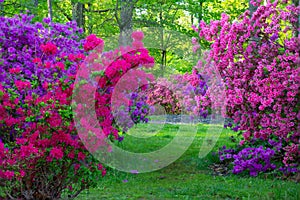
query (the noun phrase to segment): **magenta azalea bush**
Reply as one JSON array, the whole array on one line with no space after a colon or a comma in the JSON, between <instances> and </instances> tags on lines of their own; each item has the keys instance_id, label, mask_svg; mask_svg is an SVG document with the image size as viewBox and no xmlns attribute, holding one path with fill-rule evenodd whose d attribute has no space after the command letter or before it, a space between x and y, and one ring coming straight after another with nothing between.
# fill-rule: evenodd
<instances>
[{"instance_id":1,"label":"magenta azalea bush","mask_svg":"<svg viewBox=\"0 0 300 200\"><path fill-rule=\"evenodd\" d=\"M297 22L300 8L288 3L285 1L268 2L267 5L262 5L258 2L252 2L256 5L260 5L257 10L251 17L248 10L242 15L238 21L230 23L227 15L223 13L220 21L212 21L210 24L200 23L199 28L195 28L199 35L212 43L211 50L207 59L208 63L214 62L226 84L227 103L227 111L226 116L233 119L239 131L242 132L243 139L239 144L246 147L252 145L251 141L266 141L265 144L270 139L274 141L272 147L280 157L280 160L284 166L299 166L300 160L300 125L299 121L300 117L300 106L299 102L300 92L299 88L300 84L300 61L299 57L300 47L299 27L297 28ZM248 155L252 151L251 156L259 156L255 152L264 151L260 148L256 150L252 149L240 151L236 158ZM238 167L241 162L235 161L235 172L238 173L250 167ZM256 175L253 168L249 173ZM276 146L279 142L281 146L280 150Z\"/></svg>"},{"instance_id":2,"label":"magenta azalea bush","mask_svg":"<svg viewBox=\"0 0 300 200\"><path fill-rule=\"evenodd\" d=\"M95 101L96 99L96 113L102 129L105 136L113 136L114 139L121 140L119 132L123 132L124 133L135 124L142 122L147 122L147 116L149 113L150 107L146 102L146 98L140 95L143 91L147 89L149 83L153 78L150 74L146 74L142 69L143 67L148 68L152 67L154 64L154 58L150 56L148 50L144 48L142 40L144 36L142 32L138 31L132 33L132 46L122 47L114 51L106 52L102 55L101 62L106 68L100 67L96 61L96 63L92 62L95 71L100 74L99 79L99 84L96 90ZM89 80L88 75L81 80ZM80 86L85 88L89 84L84 84ZM113 96L114 93L117 96Z\"/></svg>"}]
</instances>

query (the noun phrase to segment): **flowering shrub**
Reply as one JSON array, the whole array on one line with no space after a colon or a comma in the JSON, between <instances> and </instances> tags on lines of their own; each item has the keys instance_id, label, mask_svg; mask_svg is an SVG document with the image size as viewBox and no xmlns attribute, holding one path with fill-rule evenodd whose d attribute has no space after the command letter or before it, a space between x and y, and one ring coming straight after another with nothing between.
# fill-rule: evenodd
<instances>
[{"instance_id":1,"label":"flowering shrub","mask_svg":"<svg viewBox=\"0 0 300 200\"><path fill-rule=\"evenodd\" d=\"M300 71L299 64L300 38L296 36L297 28L296 24L300 8L288 3L285 1L276 1L272 3L268 1L267 5L258 7L257 11L251 16L247 10L237 22L230 23L227 15L223 13L220 21L212 21L209 25L202 22L195 30L199 32L199 36L204 38L211 42L211 50L207 59L207 63L214 62L226 84L227 103L227 116L233 119L236 125L235 128L242 131L244 140L241 141L241 145L252 139L260 139L268 141L274 134L282 143L281 160L285 166L300 164L300 134L299 130L300 106L299 101ZM248 149L241 152L249 155ZM240 168L245 169L250 167Z\"/></svg>"},{"instance_id":2,"label":"flowering shrub","mask_svg":"<svg viewBox=\"0 0 300 200\"><path fill-rule=\"evenodd\" d=\"M249 141L246 141L243 145L239 145L234 148L226 148L226 145L219 149L218 156L220 163L224 164L228 166L233 166L232 171L235 175L246 171L252 176L257 176L259 172L265 172L274 170L279 174L291 175L300 171L299 166L295 164L287 166L282 166L282 156L281 154L283 150L281 146L286 146L283 141L278 141L278 137L274 136L267 141L262 139L256 139L254 138ZM215 151L213 154L216 155Z\"/></svg>"},{"instance_id":3,"label":"flowering shrub","mask_svg":"<svg viewBox=\"0 0 300 200\"><path fill-rule=\"evenodd\" d=\"M186 112L193 115L206 117L209 113L205 108L209 107L210 103L210 99L205 97L206 92L208 88L204 78L201 75L195 68L191 74L187 73L182 75L173 75L169 80L165 78L160 78L154 83L149 88L146 93L148 97L147 102L150 105L161 104L159 105L163 106L168 114L179 114L182 112Z\"/></svg>"},{"instance_id":4,"label":"flowering shrub","mask_svg":"<svg viewBox=\"0 0 300 200\"><path fill-rule=\"evenodd\" d=\"M21 56L11 58L12 53L21 54L25 49L20 45L8 46L11 31L3 32L2 42L1 46L7 47L7 52L2 49L3 55L3 69L1 75L9 80L1 88L1 120L5 123L1 124L1 165L0 178L5 180L4 184L8 197L37 198L59 198L63 190L68 189L71 197L75 197L84 189L96 184L98 179L97 174L105 175L105 169L99 164L95 164L95 160L87 151L80 139L85 141L91 138L78 138L73 122L73 112L70 106L75 77L78 70L84 71L82 66L101 54L105 43L94 35L87 36L86 41L76 42L74 33L69 40L60 37L60 42L55 42L61 29L50 29L57 34L50 32L48 37L53 39L44 43L38 34L33 33L47 30L40 24L36 25L30 24L31 18L25 15L21 15L22 19L3 19L8 21L13 20L16 28L25 27L33 32L26 33L29 38L22 38L23 42L32 53L27 55L26 59ZM144 98L137 97L134 87L140 83L132 77L127 80L131 83L125 84L127 93L118 92L123 96L117 102L119 107L123 100L129 100L126 109L131 120L123 127L113 121L113 114L110 103L115 86L123 75L130 70L142 66L153 66L154 59L148 55L148 51L144 49L140 40L143 36L141 32L133 32L138 37L134 39L133 47L122 48L118 51L105 53L102 62L109 66L103 71L96 94L96 113L107 138L110 134L120 141L123 138L118 135L119 130L125 131L135 123L147 122L146 116L149 110ZM82 62L85 56L79 47L82 43L85 51L90 53L86 62ZM83 75L82 80L89 80L88 76L96 76L87 70ZM146 90L145 81L141 85L141 90ZM146 75L139 70L139 77ZM59 27L56 23L48 26ZM132 98L126 98L126 94L130 94ZM30 44L29 39L37 43ZM81 98L86 98L85 94L81 94ZM70 44L74 46L68 50ZM10 64L17 67L10 68ZM62 45L63 40L67 46ZM83 126L87 124L81 121ZM134 79L138 82L133 84Z\"/></svg>"},{"instance_id":5,"label":"flowering shrub","mask_svg":"<svg viewBox=\"0 0 300 200\"><path fill-rule=\"evenodd\" d=\"M77 33L82 33L72 22L65 25L51 23L46 18L43 24L39 23L31 24L32 16L22 15L13 18L0 17L0 43L2 56L0 62L0 78L2 83L0 87L0 163L0 178L7 199L59 199L64 191L68 192L70 198L74 198L83 190L91 186L95 186L101 177L105 175L106 171L88 152L77 135L73 122L72 111L70 103L75 75L79 65L85 57L79 45L89 43L84 41L78 41Z\"/></svg>"},{"instance_id":6,"label":"flowering shrub","mask_svg":"<svg viewBox=\"0 0 300 200\"><path fill-rule=\"evenodd\" d=\"M223 147L219 149L218 154L218 156L221 162L231 162L233 158L233 157L236 153L236 150L231 148L228 148L227 150L226 146L223 146Z\"/></svg>"},{"instance_id":7,"label":"flowering shrub","mask_svg":"<svg viewBox=\"0 0 300 200\"><path fill-rule=\"evenodd\" d=\"M115 86L122 76L131 69L139 67L143 65L149 67L153 65L154 59L148 55L148 51L143 46L141 40L143 36L142 32L133 32L133 47L123 47L113 52L102 53L104 45L103 40L93 35L88 36L85 40L78 41L77 33L83 32L72 23L64 25L52 23L46 18L43 23L31 24L32 17L25 15L21 15L14 18L2 18L0 23L1 29L0 35L1 57L0 79L5 81L0 87L0 128L1 132L0 139L0 174L1 184L5 190L6 198L39 199L55 199L60 198L63 192L67 191L71 199L76 197L82 190L96 185L100 177L106 174L105 169L91 155L83 144L87 141L92 141L89 136L80 138L75 128L71 103L75 81L75 75L80 74L81 84L87 90L79 95L82 100L88 98L90 87L84 83L91 81L88 77L101 75L99 82L94 83L98 88L96 95L96 112L106 137L113 136L117 139L121 140L118 134L120 128L113 120L112 111L109 103ZM148 109L145 105L145 99L132 98L128 103L130 116L134 123L145 122ZM104 66L106 70L90 73L84 67L100 56L103 56L102 63L95 63L94 68L100 70ZM135 85L131 77L127 90L133 95ZM142 90L146 90L144 79L141 84ZM84 119L80 121L83 127L88 124ZM120 92L122 101L126 95ZM83 105L78 105L75 109L80 110ZM140 70L136 70L141 75L145 74ZM141 80L136 80L137 86ZM94 140L100 144L101 140ZM120 101L116 101L120 107ZM83 46L84 50L79 47Z\"/></svg>"},{"instance_id":8,"label":"flowering shrub","mask_svg":"<svg viewBox=\"0 0 300 200\"><path fill-rule=\"evenodd\" d=\"M147 97L145 96L139 97L138 93L133 92L131 95L131 100L129 104L129 111L131 118L135 124L142 122L143 122L147 123L149 119L147 117L150 112L150 106L146 103Z\"/></svg>"},{"instance_id":9,"label":"flowering shrub","mask_svg":"<svg viewBox=\"0 0 300 200\"><path fill-rule=\"evenodd\" d=\"M112 52L105 53L101 59L101 62L107 66L105 69L100 67L97 68L97 73L101 74L99 77L99 84L96 91L96 113L105 136L112 136L116 139L120 140L119 135L119 131L125 132L135 124L141 122L146 122L147 120L146 116L149 112L149 107L146 103L144 97L138 99L135 93L145 90L149 82L153 78L151 75L147 74L140 69L142 67L152 67L154 63L154 59L149 55L148 50L144 48L142 42L143 36L142 32L136 31L138 32L133 32L132 37L133 38L132 47L122 47ZM113 93L118 96L114 98ZM97 64L98 63L93 63L92 65ZM86 76L87 80L90 78Z\"/></svg>"},{"instance_id":10,"label":"flowering shrub","mask_svg":"<svg viewBox=\"0 0 300 200\"><path fill-rule=\"evenodd\" d=\"M153 106L156 104L163 106L167 114L180 114L181 110L181 106L179 102L179 97L173 93L175 92L170 88L174 85L169 81L165 78L161 78L157 81L158 82L152 83L147 92L147 96L148 96L147 102L148 104Z\"/></svg>"}]
</instances>

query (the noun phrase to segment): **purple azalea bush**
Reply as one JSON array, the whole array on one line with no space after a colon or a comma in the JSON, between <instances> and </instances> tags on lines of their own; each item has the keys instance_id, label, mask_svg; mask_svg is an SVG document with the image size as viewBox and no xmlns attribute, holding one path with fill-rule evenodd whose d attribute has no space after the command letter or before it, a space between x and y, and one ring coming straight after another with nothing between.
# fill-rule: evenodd
<instances>
[{"instance_id":1,"label":"purple azalea bush","mask_svg":"<svg viewBox=\"0 0 300 200\"><path fill-rule=\"evenodd\" d=\"M238 153L237 155L233 155L233 160L234 158L233 165L234 163L233 172L235 174L237 174L247 170L249 171L250 176L257 176L259 172L266 172L269 170L274 170L276 167L276 165L271 163L271 160L275 154L275 151L269 148L266 149L262 146L261 146L257 148L253 147L245 148L239 152Z\"/></svg>"},{"instance_id":2,"label":"purple azalea bush","mask_svg":"<svg viewBox=\"0 0 300 200\"><path fill-rule=\"evenodd\" d=\"M61 59L62 61L67 54L70 61L66 73L74 74L76 70L76 63L71 63L80 57L84 59L83 49L79 48L85 41L79 39L79 34L82 34L82 29L78 28L74 22L69 22L65 24L52 23L48 18L44 19L43 23L37 22L33 24L32 22L33 16L29 16L25 14L21 14L12 18L0 17L0 42L1 46L0 53L1 56L0 61L0 80L4 85L5 88L9 88L15 80L24 79L31 81L44 83L45 82L52 83L61 78L63 78L63 73L59 73L61 69L53 70L55 71L49 69L55 65L62 65ZM43 89L42 84L35 84L39 86L31 88L30 93L35 93L41 95L45 93L45 89ZM23 95L24 91L20 91L19 95ZM41 66L41 63L45 63L45 66Z\"/></svg>"}]
</instances>

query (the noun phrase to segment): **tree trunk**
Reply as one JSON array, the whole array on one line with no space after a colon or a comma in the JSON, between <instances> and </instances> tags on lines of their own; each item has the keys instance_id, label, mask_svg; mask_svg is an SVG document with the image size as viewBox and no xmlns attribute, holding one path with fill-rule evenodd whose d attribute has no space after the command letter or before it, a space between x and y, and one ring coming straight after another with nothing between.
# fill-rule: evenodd
<instances>
[{"instance_id":1,"label":"tree trunk","mask_svg":"<svg viewBox=\"0 0 300 200\"><path fill-rule=\"evenodd\" d=\"M122 46L126 46L130 45L132 41L131 37L132 29L132 21L134 5L136 1L132 0L120 0L120 9L121 7L120 19L117 19L119 26L120 31L119 40L119 45Z\"/></svg>"},{"instance_id":2,"label":"tree trunk","mask_svg":"<svg viewBox=\"0 0 300 200\"><path fill-rule=\"evenodd\" d=\"M84 31L85 31L84 24L84 4L80 3L81 2L76 2L76 3L72 1L72 18L75 22L76 21L78 27L82 28L83 30Z\"/></svg>"},{"instance_id":3,"label":"tree trunk","mask_svg":"<svg viewBox=\"0 0 300 200\"><path fill-rule=\"evenodd\" d=\"M52 4L51 0L47 0L48 10L48 16L52 22L53 19L53 15Z\"/></svg>"},{"instance_id":4,"label":"tree trunk","mask_svg":"<svg viewBox=\"0 0 300 200\"><path fill-rule=\"evenodd\" d=\"M38 0L34 0L34 5L36 9L38 6Z\"/></svg>"},{"instance_id":5,"label":"tree trunk","mask_svg":"<svg viewBox=\"0 0 300 200\"><path fill-rule=\"evenodd\" d=\"M198 23L200 23L201 22L203 17L202 18L203 13L202 15L203 10L202 12L203 4L203 3L201 0L200 5L200 10L198 14ZM200 30L200 29L199 28L199 30Z\"/></svg>"},{"instance_id":6,"label":"tree trunk","mask_svg":"<svg viewBox=\"0 0 300 200\"><path fill-rule=\"evenodd\" d=\"M251 0L247 1L249 2L249 5L250 16L251 18L253 14L257 9L258 7L251 4L251 2L250 4Z\"/></svg>"},{"instance_id":7,"label":"tree trunk","mask_svg":"<svg viewBox=\"0 0 300 200\"><path fill-rule=\"evenodd\" d=\"M91 34L92 34L93 30L93 27L91 14L89 14L88 17L88 24L87 22L88 26L87 24L88 29L88 33ZM88 11L90 12L92 8L92 4L90 3L88 3Z\"/></svg>"},{"instance_id":8,"label":"tree trunk","mask_svg":"<svg viewBox=\"0 0 300 200\"><path fill-rule=\"evenodd\" d=\"M162 50L161 59L160 69L161 71L161 77L164 77L165 75L166 59L166 53L167 53L166 51L164 37L163 20L162 13L162 9L159 14L160 29L161 39L160 37L161 41L161 52Z\"/></svg>"},{"instance_id":9,"label":"tree trunk","mask_svg":"<svg viewBox=\"0 0 300 200\"><path fill-rule=\"evenodd\" d=\"M300 29L299 31L300 25L300 13L298 13L298 19L295 25L297 30L296 31L295 36L298 37L300 33ZM293 5L294 3L295 7L298 7L300 4L300 0L293 0Z\"/></svg>"},{"instance_id":10,"label":"tree trunk","mask_svg":"<svg viewBox=\"0 0 300 200\"><path fill-rule=\"evenodd\" d=\"M3 9L4 11L3 4L3 3L0 3L0 16L4 16Z\"/></svg>"}]
</instances>

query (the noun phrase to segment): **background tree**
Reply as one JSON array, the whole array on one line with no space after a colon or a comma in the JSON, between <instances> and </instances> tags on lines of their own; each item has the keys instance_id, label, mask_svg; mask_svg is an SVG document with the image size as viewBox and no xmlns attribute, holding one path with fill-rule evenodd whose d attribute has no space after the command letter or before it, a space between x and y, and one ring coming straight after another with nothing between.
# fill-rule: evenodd
<instances>
[{"instance_id":1,"label":"background tree","mask_svg":"<svg viewBox=\"0 0 300 200\"><path fill-rule=\"evenodd\" d=\"M120 33L119 38L119 45L122 46L127 46L132 42L131 38L132 28L132 20L134 9L135 3L136 5L137 0L117 0L116 3L115 17L117 22L119 26ZM118 10L120 9L120 14L118 14Z\"/></svg>"},{"instance_id":2,"label":"background tree","mask_svg":"<svg viewBox=\"0 0 300 200\"><path fill-rule=\"evenodd\" d=\"M77 22L78 27L83 28L84 31L85 29L85 22L84 18L85 20L84 11L84 4L78 1L71 0L73 1L71 1L72 7L72 20Z\"/></svg>"},{"instance_id":3,"label":"background tree","mask_svg":"<svg viewBox=\"0 0 300 200\"><path fill-rule=\"evenodd\" d=\"M48 10L48 16L51 20L52 22L53 16L52 2L51 0L47 0Z\"/></svg>"},{"instance_id":4,"label":"background tree","mask_svg":"<svg viewBox=\"0 0 300 200\"><path fill-rule=\"evenodd\" d=\"M53 22L65 23L74 20L84 31L84 36L93 33L106 40L107 45L104 47L108 50L115 48L116 45L128 45L131 41L130 35L133 29L142 29L146 35L145 46L154 47L149 49L151 53L155 58L157 66L152 69L152 73L158 76L162 76L169 77L170 74L187 72L191 70L194 64L192 56L188 53L191 49L190 39L198 35L191 29L192 25L198 25L201 20L207 22L220 19L221 13L225 12L231 16L230 21L237 19L238 15L250 7L248 0L153 0L105 0L101 1L97 0L43 0L5 0L0 9L0 15L10 16L27 10L35 16L34 21L40 21L51 13ZM210 43L202 38L199 42L202 49L210 49ZM149 27L155 27L155 29L149 29ZM190 40L183 39L184 36ZM51 2L51 7L47 6Z\"/></svg>"},{"instance_id":5,"label":"background tree","mask_svg":"<svg viewBox=\"0 0 300 200\"><path fill-rule=\"evenodd\" d=\"M297 38L300 33L300 29L299 31L300 25L300 15L298 12L298 19L296 23L295 24L295 25L297 29L296 34L296 36ZM293 0L293 3L297 8L300 4L300 0Z\"/></svg>"}]
</instances>

